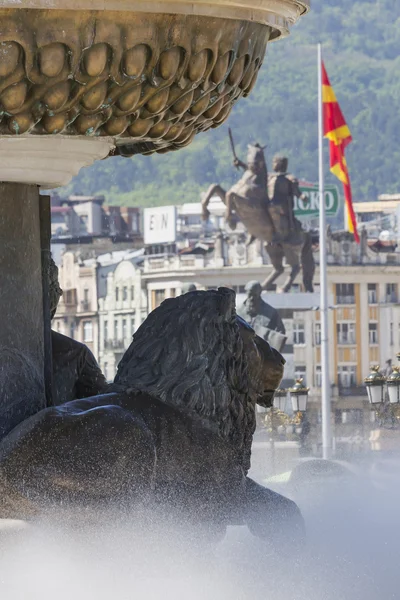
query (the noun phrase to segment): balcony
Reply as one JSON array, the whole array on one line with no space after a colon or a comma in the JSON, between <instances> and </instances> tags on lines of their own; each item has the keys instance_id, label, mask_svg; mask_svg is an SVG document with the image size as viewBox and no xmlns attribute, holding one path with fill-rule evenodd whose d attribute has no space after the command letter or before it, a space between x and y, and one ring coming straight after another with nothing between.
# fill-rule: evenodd
<instances>
[{"instance_id":1,"label":"balcony","mask_svg":"<svg viewBox=\"0 0 400 600\"><path fill-rule=\"evenodd\" d=\"M356 344L355 336L347 335L349 336L343 335L338 335L337 342L338 345L342 345L347 346L352 345L350 346L355 346Z\"/></svg>"},{"instance_id":2,"label":"balcony","mask_svg":"<svg viewBox=\"0 0 400 600\"><path fill-rule=\"evenodd\" d=\"M351 305L355 304L355 296L353 295L338 295L337 298L336 303L340 305Z\"/></svg>"},{"instance_id":3,"label":"balcony","mask_svg":"<svg viewBox=\"0 0 400 600\"><path fill-rule=\"evenodd\" d=\"M80 312L92 312L91 302L89 301L85 301L85 300L80 302Z\"/></svg>"},{"instance_id":4,"label":"balcony","mask_svg":"<svg viewBox=\"0 0 400 600\"><path fill-rule=\"evenodd\" d=\"M110 339L104 341L104 347L106 350L110 350L115 351L125 350L126 346L125 340L121 339Z\"/></svg>"},{"instance_id":5,"label":"balcony","mask_svg":"<svg viewBox=\"0 0 400 600\"><path fill-rule=\"evenodd\" d=\"M73 316L77 313L77 308L76 304L66 304L62 302L60 302L57 308L57 313L56 311L57 316Z\"/></svg>"},{"instance_id":6,"label":"balcony","mask_svg":"<svg viewBox=\"0 0 400 600\"><path fill-rule=\"evenodd\" d=\"M396 304L398 301L398 297L397 292L393 291L394 292L388 293L386 294L385 299L387 304L392 304L392 303Z\"/></svg>"}]
</instances>

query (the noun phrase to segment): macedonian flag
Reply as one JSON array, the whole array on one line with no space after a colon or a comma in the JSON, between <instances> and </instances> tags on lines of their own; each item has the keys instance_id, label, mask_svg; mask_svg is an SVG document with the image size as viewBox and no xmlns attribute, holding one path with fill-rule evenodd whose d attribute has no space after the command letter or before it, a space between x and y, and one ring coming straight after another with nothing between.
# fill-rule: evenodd
<instances>
[{"instance_id":1,"label":"macedonian flag","mask_svg":"<svg viewBox=\"0 0 400 600\"><path fill-rule=\"evenodd\" d=\"M324 125L324 136L329 139L330 153L330 171L343 183L344 191L348 231L354 234L355 239L359 244L359 236L357 230L356 218L353 209L351 188L348 170L345 155L345 149L352 140L351 134L328 78L324 64L322 61L322 94Z\"/></svg>"}]
</instances>

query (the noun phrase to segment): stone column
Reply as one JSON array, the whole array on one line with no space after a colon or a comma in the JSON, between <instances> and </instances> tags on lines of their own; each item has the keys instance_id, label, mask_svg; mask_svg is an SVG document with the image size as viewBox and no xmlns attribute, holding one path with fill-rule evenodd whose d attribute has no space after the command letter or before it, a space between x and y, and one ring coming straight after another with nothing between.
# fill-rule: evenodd
<instances>
[{"instance_id":1,"label":"stone column","mask_svg":"<svg viewBox=\"0 0 400 600\"><path fill-rule=\"evenodd\" d=\"M45 407L44 374L44 349L43 316L39 204L39 188L35 185L8 183L0 183L0 273L1 277L0 290L0 438L25 418Z\"/></svg>"}]
</instances>

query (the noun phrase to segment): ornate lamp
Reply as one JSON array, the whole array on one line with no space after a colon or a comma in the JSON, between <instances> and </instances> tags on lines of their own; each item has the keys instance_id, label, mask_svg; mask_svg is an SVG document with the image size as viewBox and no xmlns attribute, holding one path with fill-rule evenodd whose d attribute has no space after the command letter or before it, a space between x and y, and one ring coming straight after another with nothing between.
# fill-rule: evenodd
<instances>
[{"instance_id":1,"label":"ornate lamp","mask_svg":"<svg viewBox=\"0 0 400 600\"><path fill-rule=\"evenodd\" d=\"M285 412L286 407L287 403L287 390L283 389L277 389L275 393L274 398L273 407L282 412Z\"/></svg>"},{"instance_id":2,"label":"ornate lamp","mask_svg":"<svg viewBox=\"0 0 400 600\"><path fill-rule=\"evenodd\" d=\"M386 380L388 391L389 400L390 404L400 404L400 367L394 367L391 374Z\"/></svg>"},{"instance_id":3,"label":"ornate lamp","mask_svg":"<svg viewBox=\"0 0 400 600\"><path fill-rule=\"evenodd\" d=\"M298 378L293 388L289 388L289 393L292 404L293 411L296 413L299 412L306 412L309 389L303 385L303 378Z\"/></svg>"},{"instance_id":4,"label":"ornate lamp","mask_svg":"<svg viewBox=\"0 0 400 600\"><path fill-rule=\"evenodd\" d=\"M384 396L385 378L379 370L379 366L373 366L368 377L364 380L367 390L368 398L370 403L375 405L383 403L385 398Z\"/></svg>"}]
</instances>

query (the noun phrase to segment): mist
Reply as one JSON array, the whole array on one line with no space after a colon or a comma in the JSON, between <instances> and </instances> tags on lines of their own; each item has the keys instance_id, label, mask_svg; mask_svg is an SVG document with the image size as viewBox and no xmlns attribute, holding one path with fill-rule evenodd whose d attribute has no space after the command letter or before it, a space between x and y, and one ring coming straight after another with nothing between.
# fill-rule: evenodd
<instances>
[{"instance_id":1,"label":"mist","mask_svg":"<svg viewBox=\"0 0 400 600\"><path fill-rule=\"evenodd\" d=\"M160 520L148 529L145 518L135 520L111 512L100 515L98 523L81 526L79 522L63 521L62 515L28 525L3 520L0 532L0 598L7 600L98 600L144 598L149 599L199 600L206 598L220 599L323 600L359 600L399 598L398 558L400 547L400 528L398 510L400 495L400 477L397 462L368 460L364 465L344 477L309 478L302 476L285 484L275 485L275 490L289 496L299 504L306 522L307 540L305 547L292 552L280 551L250 534L246 527L230 527L224 539L215 545L197 529L173 528Z\"/></svg>"}]
</instances>

